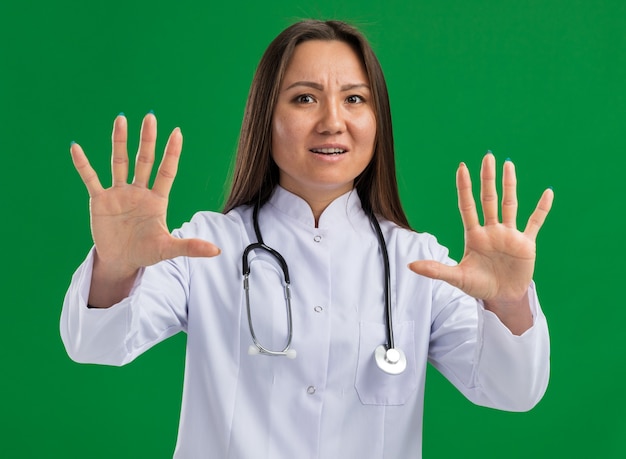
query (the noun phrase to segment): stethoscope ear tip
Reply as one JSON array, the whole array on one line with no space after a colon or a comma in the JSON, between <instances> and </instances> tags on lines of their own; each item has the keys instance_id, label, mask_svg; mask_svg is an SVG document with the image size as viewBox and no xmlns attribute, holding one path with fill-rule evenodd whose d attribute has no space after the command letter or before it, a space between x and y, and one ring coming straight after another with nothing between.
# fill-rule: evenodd
<instances>
[{"instance_id":1,"label":"stethoscope ear tip","mask_svg":"<svg viewBox=\"0 0 626 459\"><path fill-rule=\"evenodd\" d=\"M257 355L260 353L260 349L256 346L254 345L250 345L248 349L248 354L251 355Z\"/></svg>"},{"instance_id":2,"label":"stethoscope ear tip","mask_svg":"<svg viewBox=\"0 0 626 459\"><path fill-rule=\"evenodd\" d=\"M295 359L298 353L293 349L288 349L280 352L276 351L269 351L254 344L250 344L248 348L248 355L255 355L264 354L274 356L285 356L290 359Z\"/></svg>"},{"instance_id":3,"label":"stethoscope ear tip","mask_svg":"<svg viewBox=\"0 0 626 459\"><path fill-rule=\"evenodd\" d=\"M288 349L285 353L286 357L290 359L294 359L296 358L297 352L293 349Z\"/></svg>"}]
</instances>

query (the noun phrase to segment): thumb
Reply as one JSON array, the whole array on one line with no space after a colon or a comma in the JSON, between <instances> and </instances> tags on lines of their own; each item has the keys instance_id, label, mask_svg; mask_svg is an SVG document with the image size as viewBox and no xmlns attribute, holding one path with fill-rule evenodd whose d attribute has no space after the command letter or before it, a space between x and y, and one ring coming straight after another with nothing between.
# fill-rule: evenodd
<instances>
[{"instance_id":1,"label":"thumb","mask_svg":"<svg viewBox=\"0 0 626 459\"><path fill-rule=\"evenodd\" d=\"M217 246L205 240L194 238L183 239L172 237L170 245L164 254L164 259L171 259L179 256L196 257L213 257L218 255L222 252Z\"/></svg>"},{"instance_id":2,"label":"thumb","mask_svg":"<svg viewBox=\"0 0 626 459\"><path fill-rule=\"evenodd\" d=\"M417 274L433 279L444 281L456 287L460 287L462 279L460 271L457 266L450 266L431 260L422 260L418 261L415 261L409 264L408 268Z\"/></svg>"}]
</instances>

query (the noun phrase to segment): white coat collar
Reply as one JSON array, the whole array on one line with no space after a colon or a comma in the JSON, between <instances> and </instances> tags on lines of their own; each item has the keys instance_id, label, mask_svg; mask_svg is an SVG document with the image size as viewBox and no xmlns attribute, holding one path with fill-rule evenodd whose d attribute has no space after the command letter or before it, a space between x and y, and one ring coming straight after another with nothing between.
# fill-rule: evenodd
<instances>
[{"instance_id":1,"label":"white coat collar","mask_svg":"<svg viewBox=\"0 0 626 459\"><path fill-rule=\"evenodd\" d=\"M336 227L338 224L347 223L358 214L364 215L359 197L356 189L352 189L334 200L322 213L319 219L318 228L325 228ZM307 202L300 197L288 191L280 186L276 186L275 190L266 205L270 205L279 211L307 226L314 227L315 223L313 212Z\"/></svg>"}]
</instances>

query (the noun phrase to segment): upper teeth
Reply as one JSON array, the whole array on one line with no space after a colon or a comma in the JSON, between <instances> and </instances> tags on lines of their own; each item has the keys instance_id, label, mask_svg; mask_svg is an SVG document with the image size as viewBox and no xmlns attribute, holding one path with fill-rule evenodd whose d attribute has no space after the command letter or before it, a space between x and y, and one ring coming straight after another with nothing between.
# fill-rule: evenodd
<instances>
[{"instance_id":1,"label":"upper teeth","mask_svg":"<svg viewBox=\"0 0 626 459\"><path fill-rule=\"evenodd\" d=\"M311 150L312 151L318 153L328 154L337 153L341 153L345 152L345 150L338 148L316 148Z\"/></svg>"}]
</instances>

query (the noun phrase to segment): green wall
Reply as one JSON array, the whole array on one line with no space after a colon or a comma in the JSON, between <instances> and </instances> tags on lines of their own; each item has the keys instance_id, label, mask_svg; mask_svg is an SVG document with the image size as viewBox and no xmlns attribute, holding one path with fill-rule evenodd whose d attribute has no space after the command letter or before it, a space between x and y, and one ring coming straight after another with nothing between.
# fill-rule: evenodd
<instances>
[{"instance_id":1,"label":"green wall","mask_svg":"<svg viewBox=\"0 0 626 459\"><path fill-rule=\"evenodd\" d=\"M65 354L57 329L61 305L71 275L90 247L87 194L71 163L68 148L71 140L81 142L104 183L109 181L110 126L120 110L128 116L131 150L136 147L141 116L153 109L160 120L160 152L170 129L180 125L186 139L179 175L171 196L169 224L175 228L200 209L220 209L249 84L262 52L272 38L292 21L303 18L339 18L358 24L370 38L386 72L392 102L401 192L413 226L435 234L458 258L462 252L462 229L456 206L454 175L457 164L465 160L475 176L483 153L491 148L500 163L509 156L517 164L522 223L545 187L554 186L556 205L538 239L537 285L552 335L552 377L546 396L534 410L519 415L472 406L433 370L427 384L424 441L424 458L626 458L626 400L623 387L626 363L623 325L626 317L621 291L624 284L624 176L626 169L626 1L590 0L445 1L441 0L387 1L360 0L278 1L201 2L28 0L0 5L0 204L3 269L1 301L0 456L10 458L170 458L175 442L182 387L185 336L175 336L123 368L73 364Z\"/></svg>"}]
</instances>

